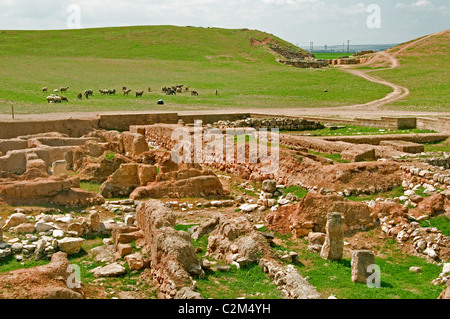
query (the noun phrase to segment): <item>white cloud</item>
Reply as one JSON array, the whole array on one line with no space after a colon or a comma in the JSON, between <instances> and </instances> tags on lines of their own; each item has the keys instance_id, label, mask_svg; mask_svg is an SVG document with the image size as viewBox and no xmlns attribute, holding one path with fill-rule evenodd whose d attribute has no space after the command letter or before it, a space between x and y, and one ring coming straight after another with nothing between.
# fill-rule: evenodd
<instances>
[{"instance_id":1,"label":"white cloud","mask_svg":"<svg viewBox=\"0 0 450 319\"><path fill-rule=\"evenodd\" d=\"M417 29L424 25L429 28L447 27L449 14L448 0L403 0L395 5L390 0L376 0L382 9L383 26L389 26L376 31L367 29L366 22L368 15L366 8L369 3L362 0L216 0L54 0L33 1L29 0L0 0L0 29L66 29L68 16L67 7L71 4L78 4L81 9L81 28L138 25L169 25L259 29L274 34L294 43L309 43L309 41L319 41L330 44L352 39L353 43L357 41L379 43L387 41L390 36L402 36L404 40L412 39L415 34L407 35L399 33L397 29L418 19ZM388 21L393 12L395 17L392 21ZM440 30L433 28L432 33ZM429 12L429 16L422 13Z\"/></svg>"},{"instance_id":2,"label":"white cloud","mask_svg":"<svg viewBox=\"0 0 450 319\"><path fill-rule=\"evenodd\" d=\"M427 0L418 0L418 1L408 4L401 3L397 3L395 7L400 9L415 8L429 8L427 9L433 8L435 7L431 1Z\"/></svg>"},{"instance_id":3,"label":"white cloud","mask_svg":"<svg viewBox=\"0 0 450 319\"><path fill-rule=\"evenodd\" d=\"M419 0L416 2L412 3L412 6L415 7L432 6L432 5L431 1L425 0Z\"/></svg>"}]
</instances>

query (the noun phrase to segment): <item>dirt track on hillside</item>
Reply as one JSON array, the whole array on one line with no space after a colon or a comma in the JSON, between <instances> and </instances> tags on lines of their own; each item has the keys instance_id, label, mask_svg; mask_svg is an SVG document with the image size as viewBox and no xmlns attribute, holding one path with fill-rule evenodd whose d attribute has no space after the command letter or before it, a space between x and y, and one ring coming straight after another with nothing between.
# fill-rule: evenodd
<instances>
[{"instance_id":1,"label":"dirt track on hillside","mask_svg":"<svg viewBox=\"0 0 450 319\"><path fill-rule=\"evenodd\" d=\"M404 98L410 93L408 88L404 87L369 74L376 71L394 69L400 66L400 61L396 58L400 53L417 44L420 42L424 41L431 37L440 35L448 31L442 31L437 33L431 34L411 42L402 45L399 50L395 52L391 52L391 50L382 51L375 54L370 60L365 63L356 65L342 65L341 69L349 73L363 78L371 82L377 83L391 87L393 91L381 99L369 102L364 104L360 104L342 107L342 108L355 109L365 108L369 111L375 111L386 104L391 103ZM387 63L390 67L374 70L368 70L354 69L363 66L373 66L379 63ZM382 113L386 113L384 109Z\"/></svg>"}]
</instances>

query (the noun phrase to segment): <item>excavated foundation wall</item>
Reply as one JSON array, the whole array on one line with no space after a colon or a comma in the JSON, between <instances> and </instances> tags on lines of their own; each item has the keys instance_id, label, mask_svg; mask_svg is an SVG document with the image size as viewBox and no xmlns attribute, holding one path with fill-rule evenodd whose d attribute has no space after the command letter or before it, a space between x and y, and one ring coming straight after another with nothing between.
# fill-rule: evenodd
<instances>
[{"instance_id":1,"label":"excavated foundation wall","mask_svg":"<svg viewBox=\"0 0 450 319\"><path fill-rule=\"evenodd\" d=\"M86 120L80 119L65 119L61 120L52 120L30 121L6 121L0 123L0 139L9 139L24 135L30 135L49 132L59 132L63 134L66 134L71 137L80 137L88 133L93 130L98 128L98 119L90 119Z\"/></svg>"},{"instance_id":2,"label":"excavated foundation wall","mask_svg":"<svg viewBox=\"0 0 450 319\"><path fill-rule=\"evenodd\" d=\"M384 135L352 136L337 136L323 137L322 139L328 141L337 142L337 141L350 143L357 144L363 144L380 145L380 142L385 141L390 141L394 140L410 142L419 143L430 143L437 142L445 140L450 137L450 134L431 133L429 134L406 134Z\"/></svg>"},{"instance_id":3,"label":"excavated foundation wall","mask_svg":"<svg viewBox=\"0 0 450 319\"><path fill-rule=\"evenodd\" d=\"M191 124L196 120L202 120L204 124L211 124L220 120L225 121L227 120L232 121L249 118L267 118L269 114L245 113L213 114L187 115L181 115L177 113L131 113L129 114L103 114L94 118L82 119L45 120L37 121L5 121L1 122L0 139L9 139L25 135L30 135L49 132L59 132L67 135L71 137L80 137L94 130L99 129L127 131L131 125L149 125L157 123L172 124L176 124L179 120L183 120L187 124ZM315 117L305 117L305 119L313 121L318 121L322 123L339 124L381 128L388 129L410 129L417 128L434 130L444 133L450 133L450 118L442 117L437 119L408 117L409 118L389 117L381 117L381 119L335 119ZM284 116L288 118L297 118L290 116Z\"/></svg>"},{"instance_id":4,"label":"excavated foundation wall","mask_svg":"<svg viewBox=\"0 0 450 319\"><path fill-rule=\"evenodd\" d=\"M225 120L234 121L251 117L250 113L207 114L193 115L180 115L177 113L132 113L128 114L103 114L91 119L70 119L52 120L30 121L8 121L0 122L0 139L11 139L20 136L51 132L57 132L68 135L70 137L80 137L87 134L92 131L99 129L124 131L128 131L130 126L135 125L149 125L158 123L169 124L177 124L179 120L183 120L187 124L193 124L195 120L201 120L205 124L211 124L220 120Z\"/></svg>"},{"instance_id":5,"label":"excavated foundation wall","mask_svg":"<svg viewBox=\"0 0 450 319\"><path fill-rule=\"evenodd\" d=\"M335 124L348 125L368 127L373 127L383 129L412 129L416 128L417 124L417 118L413 117L409 118L387 117L382 117L379 119L367 119L363 118L347 119L332 118L310 117L305 117L305 119L315 121L319 121L322 123Z\"/></svg>"},{"instance_id":6,"label":"excavated foundation wall","mask_svg":"<svg viewBox=\"0 0 450 319\"><path fill-rule=\"evenodd\" d=\"M446 117L441 117L436 119L434 118L417 118L417 128L422 129L426 129L435 130L444 133L450 134L450 118Z\"/></svg>"},{"instance_id":7,"label":"excavated foundation wall","mask_svg":"<svg viewBox=\"0 0 450 319\"><path fill-rule=\"evenodd\" d=\"M80 145L84 145L88 140L96 140L96 138L90 138L42 137L37 138L23 139L0 140L0 149L3 154L0 158L0 171L4 171L16 174L22 174L26 171L27 161L27 155L33 153L37 155L37 157L45 162L47 166L51 166L53 162L64 159L64 154L69 151Z\"/></svg>"}]
</instances>

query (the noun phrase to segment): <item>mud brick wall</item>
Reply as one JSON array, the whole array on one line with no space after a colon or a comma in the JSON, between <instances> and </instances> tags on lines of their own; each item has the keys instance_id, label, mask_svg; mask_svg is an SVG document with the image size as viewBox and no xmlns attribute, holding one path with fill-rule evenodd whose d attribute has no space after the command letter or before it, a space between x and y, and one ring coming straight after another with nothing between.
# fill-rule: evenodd
<instances>
[{"instance_id":1,"label":"mud brick wall","mask_svg":"<svg viewBox=\"0 0 450 319\"><path fill-rule=\"evenodd\" d=\"M332 124L351 125L367 127L373 127L383 129L412 129L416 128L416 118L409 118L387 117L382 117L379 119L366 119L362 118L348 119L336 119L316 117L305 117L305 119L316 121L320 121L321 123Z\"/></svg>"},{"instance_id":2,"label":"mud brick wall","mask_svg":"<svg viewBox=\"0 0 450 319\"><path fill-rule=\"evenodd\" d=\"M122 114L104 115L100 115L99 128L109 130L128 131L131 125L149 125L159 123L175 124L178 122L179 118L177 113L135 113L131 114Z\"/></svg>"},{"instance_id":3,"label":"mud brick wall","mask_svg":"<svg viewBox=\"0 0 450 319\"><path fill-rule=\"evenodd\" d=\"M24 135L29 135L50 132L59 132L67 135L71 137L80 137L98 128L98 120L94 119L71 119L53 120L34 121L6 121L0 123L0 139L6 139L13 138Z\"/></svg>"},{"instance_id":4,"label":"mud brick wall","mask_svg":"<svg viewBox=\"0 0 450 319\"><path fill-rule=\"evenodd\" d=\"M214 114L192 115L179 115L179 119L183 120L185 124L193 124L195 120L201 120L203 123L203 125L208 124L212 124L218 121L222 120L227 121L225 120L233 121L245 119L252 116L251 115L250 113L231 113L229 114Z\"/></svg>"},{"instance_id":5,"label":"mud brick wall","mask_svg":"<svg viewBox=\"0 0 450 319\"><path fill-rule=\"evenodd\" d=\"M436 130L443 133L450 133L450 119L449 117L429 118L428 118L421 117L417 118L417 128L424 129Z\"/></svg>"},{"instance_id":6,"label":"mud brick wall","mask_svg":"<svg viewBox=\"0 0 450 319\"><path fill-rule=\"evenodd\" d=\"M286 65L288 65L299 68L319 68L326 67L329 65L323 60L320 60L316 61L279 61L282 63Z\"/></svg>"},{"instance_id":7,"label":"mud brick wall","mask_svg":"<svg viewBox=\"0 0 450 319\"><path fill-rule=\"evenodd\" d=\"M380 145L380 141L391 141L396 140L417 143L429 143L446 140L449 136L448 134L432 133L426 134L401 134L383 135L379 135L363 136L365 135L357 136L337 136L323 137L322 139L329 141L338 141L356 144L363 144Z\"/></svg>"}]
</instances>

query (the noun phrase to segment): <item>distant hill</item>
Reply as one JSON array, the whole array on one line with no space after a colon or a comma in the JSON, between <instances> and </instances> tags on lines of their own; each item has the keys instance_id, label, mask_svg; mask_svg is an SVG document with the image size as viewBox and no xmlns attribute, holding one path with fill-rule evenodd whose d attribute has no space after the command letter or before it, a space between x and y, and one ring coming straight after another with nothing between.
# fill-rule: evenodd
<instances>
[{"instance_id":1,"label":"distant hill","mask_svg":"<svg viewBox=\"0 0 450 319\"><path fill-rule=\"evenodd\" d=\"M399 44L368 44L354 45L350 44L350 53L354 53L362 51L372 50L376 52L386 50ZM337 52L335 53L342 52L347 53L347 44L343 45L333 45L327 46L326 51L324 46L314 46L314 53ZM303 50L309 51L310 47L302 46Z\"/></svg>"},{"instance_id":2,"label":"distant hill","mask_svg":"<svg viewBox=\"0 0 450 319\"><path fill-rule=\"evenodd\" d=\"M376 72L376 75L398 84L405 86L410 89L410 95L403 100L393 103L390 107L401 107L411 110L450 111L450 61L449 57L450 47L450 29L406 42L386 50L400 60L400 67L392 70L382 71Z\"/></svg>"},{"instance_id":3,"label":"distant hill","mask_svg":"<svg viewBox=\"0 0 450 319\"><path fill-rule=\"evenodd\" d=\"M196 61L212 59L225 56L229 59L244 61L249 58L260 58L259 50L252 50L252 39L259 41L266 39L271 40L263 43L268 46L274 44L287 50L301 54L310 55L305 51L271 34L255 30L167 26L138 26L132 27L101 28L51 31L1 31L0 56L10 55L11 53L38 56L90 57L103 58L146 59Z\"/></svg>"}]
</instances>

